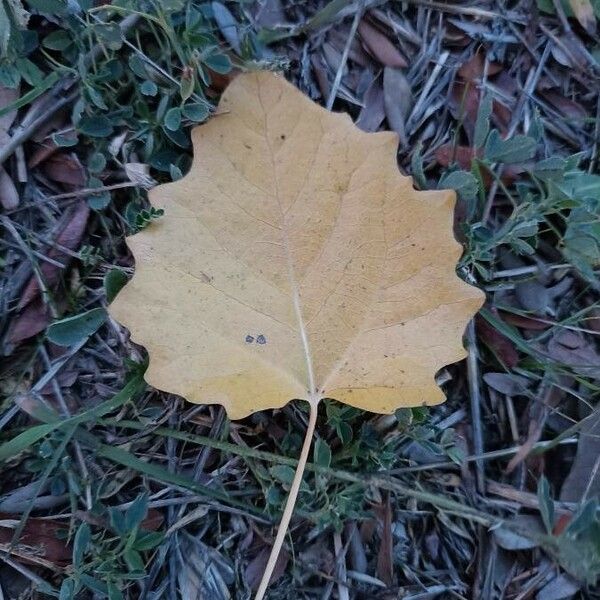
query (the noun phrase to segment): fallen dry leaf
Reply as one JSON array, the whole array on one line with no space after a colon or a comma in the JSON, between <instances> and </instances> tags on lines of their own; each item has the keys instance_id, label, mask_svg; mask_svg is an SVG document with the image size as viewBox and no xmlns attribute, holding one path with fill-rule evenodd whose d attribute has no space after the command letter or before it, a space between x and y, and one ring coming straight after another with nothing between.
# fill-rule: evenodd
<instances>
[{"instance_id":1,"label":"fallen dry leaf","mask_svg":"<svg viewBox=\"0 0 600 600\"><path fill-rule=\"evenodd\" d=\"M473 159L482 155L482 150L477 150L469 146L456 145L452 143L448 143L436 148L434 155L437 163L445 167L455 164L459 165L464 170L469 170Z\"/></svg>"},{"instance_id":2,"label":"fallen dry leaf","mask_svg":"<svg viewBox=\"0 0 600 600\"><path fill-rule=\"evenodd\" d=\"M66 263L71 260L71 256L62 250L60 246L73 250L78 248L86 226L90 211L87 202L81 201L67 213L55 237L56 246L50 248L46 255L50 258ZM41 290L37 276L33 275L25 286L18 304L20 310L37 297ZM61 272L60 267L48 262L42 262L40 266L40 271L47 287L51 288L58 282Z\"/></svg>"},{"instance_id":3,"label":"fallen dry leaf","mask_svg":"<svg viewBox=\"0 0 600 600\"><path fill-rule=\"evenodd\" d=\"M64 522L56 520L52 520L30 517L27 521L13 552L23 562L48 566L64 567L72 561L72 552L69 545L61 534L65 533L67 528ZM0 546L1 550L7 550L11 543L15 528L22 515L0 513Z\"/></svg>"},{"instance_id":4,"label":"fallen dry leaf","mask_svg":"<svg viewBox=\"0 0 600 600\"><path fill-rule=\"evenodd\" d=\"M16 344L37 334L44 330L50 322L52 317L48 305L40 296L28 304L13 320L10 325L7 336L8 341L12 344Z\"/></svg>"},{"instance_id":5,"label":"fallen dry leaf","mask_svg":"<svg viewBox=\"0 0 600 600\"><path fill-rule=\"evenodd\" d=\"M512 341L497 330L483 318L476 318L477 333L479 337L488 347L501 361L505 366L511 368L516 366L519 361L519 355Z\"/></svg>"},{"instance_id":6,"label":"fallen dry leaf","mask_svg":"<svg viewBox=\"0 0 600 600\"><path fill-rule=\"evenodd\" d=\"M408 64L404 57L388 37L367 21L363 19L357 28L362 40L370 53L382 64L389 67L400 68L406 67Z\"/></svg>"},{"instance_id":7,"label":"fallen dry leaf","mask_svg":"<svg viewBox=\"0 0 600 600\"><path fill-rule=\"evenodd\" d=\"M386 117L390 128L398 134L401 146L406 147L407 141L405 123L412 104L412 94L410 85L402 70L389 67L385 67L383 78L384 104Z\"/></svg>"},{"instance_id":8,"label":"fallen dry leaf","mask_svg":"<svg viewBox=\"0 0 600 600\"><path fill-rule=\"evenodd\" d=\"M600 410L597 409L584 420L581 429L575 459L561 489L560 500L564 502L581 502L585 497L589 498L600 495L600 477L597 466L600 454Z\"/></svg>"},{"instance_id":9,"label":"fallen dry leaf","mask_svg":"<svg viewBox=\"0 0 600 600\"><path fill-rule=\"evenodd\" d=\"M329 397L373 412L390 413L399 407L439 403L444 397L433 377L442 366L465 357L461 339L466 323L481 305L483 294L455 276L455 263L462 249L452 236L454 193L450 191L416 192L410 178L400 175L396 163L397 135L391 132L366 134L354 126L347 115L326 112L276 74L263 72L239 75L226 90L219 105L219 115L192 132L195 160L188 175L175 183L158 186L149 192L153 207L165 209L165 216L128 240L136 261L136 274L113 303L112 314L130 329L134 340L148 347L150 358L147 380L156 387L182 395L192 402L223 404L231 418L240 418L260 409L279 407L294 398Z\"/></svg>"},{"instance_id":10,"label":"fallen dry leaf","mask_svg":"<svg viewBox=\"0 0 600 600\"><path fill-rule=\"evenodd\" d=\"M456 164L462 169L467 171L471 169L473 159L477 157L480 158L483 154L482 149L477 150L469 146L460 145L456 145L452 143L448 143L440 146L436 149L434 155L437 163L445 167ZM501 174L501 180L506 185L512 184L525 169L519 165L505 165ZM485 187L487 190L494 179L487 169L481 168L480 173Z\"/></svg>"},{"instance_id":11,"label":"fallen dry leaf","mask_svg":"<svg viewBox=\"0 0 600 600\"><path fill-rule=\"evenodd\" d=\"M466 61L462 64L458 70L458 76L466 81L476 81L484 75L485 69L485 63L486 57L483 51L477 51ZM490 76L498 74L503 70L503 66L499 63L489 61L487 69L487 75Z\"/></svg>"},{"instance_id":12,"label":"fallen dry leaf","mask_svg":"<svg viewBox=\"0 0 600 600\"><path fill-rule=\"evenodd\" d=\"M554 360L569 367L575 372L583 376L592 378L596 381L600 381L600 353L595 342L589 340L582 334L575 331L564 330L556 332L547 344L547 354Z\"/></svg>"},{"instance_id":13,"label":"fallen dry leaf","mask_svg":"<svg viewBox=\"0 0 600 600\"><path fill-rule=\"evenodd\" d=\"M356 123L359 128L366 132L373 132L378 130L382 123L385 117L384 96L382 85L381 77L377 76L371 83L367 89L363 97L363 105Z\"/></svg>"},{"instance_id":14,"label":"fallen dry leaf","mask_svg":"<svg viewBox=\"0 0 600 600\"><path fill-rule=\"evenodd\" d=\"M56 182L63 183L76 188L85 186L87 179L86 171L77 157L74 153L61 152L52 154L43 164L43 170L47 177Z\"/></svg>"},{"instance_id":15,"label":"fallen dry leaf","mask_svg":"<svg viewBox=\"0 0 600 600\"><path fill-rule=\"evenodd\" d=\"M553 321L549 320L541 321L533 317L501 311L501 316L503 320L510 324L520 328L528 330L541 331L545 330L553 326Z\"/></svg>"},{"instance_id":16,"label":"fallen dry leaf","mask_svg":"<svg viewBox=\"0 0 600 600\"><path fill-rule=\"evenodd\" d=\"M393 544L392 523L392 512L389 494L386 494L385 500L379 505L373 508L381 525L381 533L379 549L377 555L377 564L376 571L378 578L389 586L394 584Z\"/></svg>"},{"instance_id":17,"label":"fallen dry leaf","mask_svg":"<svg viewBox=\"0 0 600 600\"><path fill-rule=\"evenodd\" d=\"M0 167L0 203L4 209L10 211L18 207L19 203L19 194L15 185L11 177L1 165Z\"/></svg>"},{"instance_id":18,"label":"fallen dry leaf","mask_svg":"<svg viewBox=\"0 0 600 600\"><path fill-rule=\"evenodd\" d=\"M270 548L263 547L248 564L244 573L244 578L248 585L253 591L257 590L262 576L266 567L270 552ZM276 581L285 573L290 557L289 553L283 550L278 557L271 581Z\"/></svg>"}]
</instances>

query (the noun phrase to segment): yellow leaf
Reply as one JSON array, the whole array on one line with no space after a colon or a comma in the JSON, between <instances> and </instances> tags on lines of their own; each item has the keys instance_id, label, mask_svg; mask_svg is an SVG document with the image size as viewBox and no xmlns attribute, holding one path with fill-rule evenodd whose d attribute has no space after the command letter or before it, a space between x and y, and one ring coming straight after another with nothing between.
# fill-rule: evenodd
<instances>
[{"instance_id":1,"label":"yellow leaf","mask_svg":"<svg viewBox=\"0 0 600 600\"><path fill-rule=\"evenodd\" d=\"M239 75L224 92L216 117L193 130L194 162L188 175L175 183L158 186L150 192L151 204L166 211L164 216L128 240L136 261L136 274L110 307L114 316L131 330L133 340L147 347L151 359L146 378L153 386L182 396L195 403L222 403L232 419L240 418L258 410L282 406L291 399L329 397L373 412L390 413L399 407L439 403L444 397L434 380L436 370L465 356L461 340L466 324L482 303L483 293L463 282L454 273L461 248L452 235L454 193L450 191L416 192L410 178L400 175L396 162L397 134L363 132L354 126L347 115L326 112L278 75L263 72Z\"/></svg>"}]
</instances>

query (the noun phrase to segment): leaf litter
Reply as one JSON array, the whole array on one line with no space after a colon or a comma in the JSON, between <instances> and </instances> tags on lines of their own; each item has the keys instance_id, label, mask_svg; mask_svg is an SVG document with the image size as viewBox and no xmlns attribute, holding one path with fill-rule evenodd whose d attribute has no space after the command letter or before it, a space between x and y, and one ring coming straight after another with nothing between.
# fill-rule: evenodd
<instances>
[{"instance_id":1,"label":"leaf litter","mask_svg":"<svg viewBox=\"0 0 600 600\"><path fill-rule=\"evenodd\" d=\"M352 566L343 577L351 598L385 594L375 572L381 537L366 527L382 499L380 486L395 485L390 498L395 586L407 597L439 596L568 598L593 597L596 592L585 583L594 572L594 513L580 503L596 497L597 468L587 444L595 439L586 406L596 403L597 297L594 286L597 237L588 216L595 210L588 192L568 181L533 180L530 171L543 160L582 153L575 180L598 169L595 149L597 69L590 60L594 46L584 24L567 3L540 3L537 16L521 7L412 3L368 5L362 19L388 40L409 65L401 68L414 103L402 117L407 143L397 156L402 173L420 164L425 185L433 189L448 172L468 172L485 184L457 224L457 235L467 246L467 265L487 293L491 313L478 322L476 342L482 420L473 420L466 401L468 372L460 365L442 373L449 401L431 411L405 410L388 417L357 416L332 403L319 418L319 433L332 449L332 469L319 489L311 473L294 522L294 557L273 587L273 596L321 597L337 570L334 528L353 549L338 555ZM185 406L179 415L171 397L150 390L108 422L88 426L101 443L116 444L155 467L164 464L186 477L190 490L165 482L167 470L141 476L133 465L124 469L85 446L80 446L102 503L116 506L131 500L146 486L161 513L206 502L193 482L198 480L244 500L276 521L285 489L267 472L279 457L296 456L306 415L294 407L222 426L222 415L215 407ZM241 50L252 31L280 38L267 51L284 59L287 78L321 104L327 103L357 8L326 2L305 4L271 0L256 10L222 2L237 24ZM109 321L81 348L57 349L43 340L48 362L34 340L11 346L3 372L3 391L39 388L55 409L76 412L107 400L124 385L123 358L142 359L115 324ZM91 215L78 242L56 260L61 277L51 299L60 316L73 315L66 296L74 291L80 312L104 305L102 283L106 272L116 267L130 274L132 263L119 240L132 231L125 205L140 198L135 190L115 191L112 207ZM35 233L52 232L74 201L45 200L69 189L45 176L41 159L25 183L18 177L25 160L17 151L2 165L22 194L16 212L6 213L35 252L46 254L56 239L50 235L34 245ZM362 111L369 131L388 128L383 100L383 65L358 33L351 44L333 108L357 118ZM213 504L205 518L208 528L189 523L184 530L219 552L238 574L272 541L272 529L249 513L234 514L232 506ZM498 550L491 533L467 515L473 506L497 525L518 515L537 517L543 504L535 487L542 474L547 475L560 551L545 542L531 550ZM498 130L502 139L525 134L537 139L536 155L527 165L487 164L484 152L474 152L480 101L485 92L493 97L490 128ZM9 234L3 302L6 327L22 318L16 304L32 275L31 262ZM37 441L33 452L13 457L6 467L1 492L5 495L44 476L25 460L51 450ZM68 513L69 500L59 473L44 485L35 516L55 518ZM146 590L177 589L177 572L168 568L169 543L155 555L148 554ZM537 185L548 186L553 205L533 226L513 211ZM38 424L30 411L6 402L0 422L4 441ZM0 578L6 592L8 580L61 582L51 569L5 563ZM111 144L126 162L147 164L154 180L167 180L162 161L136 151L122 139ZM23 312L39 306L28 335L40 333L53 317L47 297L38 286ZM83 482L74 495L86 514L88 493L75 446L70 446L76 467L68 467L68 476ZM74 254L91 242L102 247L102 258L88 273ZM546 372L563 392L557 403L545 404L541 381ZM230 584L227 567L219 577L233 598L248 586L243 577ZM415 443L437 459L418 463L404 450ZM474 494L473 473L475 464L482 464L487 488ZM36 143L24 144L25 159L50 140L40 128ZM100 175L108 182L117 172L130 181L120 165L112 162ZM473 455L471 441L479 429L484 440L484 455ZM87 139L73 150L85 169L88 161ZM36 112L27 107L13 112L17 125ZM520 265L504 265L500 257L507 251L519 257ZM460 429L467 431L467 451L457 455ZM141 597L135 584L123 587L126 597ZM520 449L519 461L509 476L505 466ZM337 479L341 473L357 474L363 483ZM132 128L124 119L117 127L115 139ZM182 434L201 437L201 445L175 437ZM54 131L73 125L62 118L54 121ZM367 483L376 472L384 472L387 480ZM223 89L216 76L208 97ZM109 532L105 520L94 525L95 532ZM569 204L581 205L571 220ZM232 29L221 17L223 36ZM247 452L273 451L269 458ZM230 436L235 448L219 445ZM202 447L202 468L194 470ZM564 281L557 297L550 291ZM243 544L252 535L261 542ZM534 191L531 205L541 206ZM531 418L541 425L530 431Z\"/></svg>"}]
</instances>

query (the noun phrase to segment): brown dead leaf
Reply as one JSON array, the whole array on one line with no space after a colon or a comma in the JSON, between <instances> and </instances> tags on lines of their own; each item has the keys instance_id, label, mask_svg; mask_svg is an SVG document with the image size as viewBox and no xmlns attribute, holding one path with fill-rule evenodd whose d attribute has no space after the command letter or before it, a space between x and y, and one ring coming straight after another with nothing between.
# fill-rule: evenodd
<instances>
[{"instance_id":1,"label":"brown dead leaf","mask_svg":"<svg viewBox=\"0 0 600 600\"><path fill-rule=\"evenodd\" d=\"M476 322L478 336L501 361L507 367L511 368L517 366L519 359L519 355L512 341L497 330L483 318L477 317Z\"/></svg>"},{"instance_id":2,"label":"brown dead leaf","mask_svg":"<svg viewBox=\"0 0 600 600\"><path fill-rule=\"evenodd\" d=\"M501 393L509 396L513 396L522 394L526 394L530 383L528 379L522 376L510 373L499 373L491 372L483 375L483 378L486 383L495 390Z\"/></svg>"},{"instance_id":3,"label":"brown dead leaf","mask_svg":"<svg viewBox=\"0 0 600 600\"><path fill-rule=\"evenodd\" d=\"M463 170L470 170L473 158L481 156L483 152L469 146L457 145L449 143L438 147L435 151L435 158L437 163L445 167L456 164ZM521 166L517 165L507 165L502 169L501 180L506 185L511 185L525 169ZM487 190L494 179L491 174L486 168L481 168L480 171L483 183Z\"/></svg>"},{"instance_id":4,"label":"brown dead leaf","mask_svg":"<svg viewBox=\"0 0 600 600\"><path fill-rule=\"evenodd\" d=\"M472 159L481 155L481 151L475 149L469 146L462 146L449 143L438 147L435 151L435 156L436 162L442 166L447 167L453 164L458 164L462 170L470 170Z\"/></svg>"},{"instance_id":5,"label":"brown dead leaf","mask_svg":"<svg viewBox=\"0 0 600 600\"><path fill-rule=\"evenodd\" d=\"M386 117L390 128L398 134L400 141L400 145L404 148L407 144L407 140L405 130L405 122L412 104L412 94L410 85L402 70L389 67L385 67L383 79L384 103Z\"/></svg>"},{"instance_id":6,"label":"brown dead leaf","mask_svg":"<svg viewBox=\"0 0 600 600\"><path fill-rule=\"evenodd\" d=\"M548 353L555 361L568 366L580 375L600 381L600 354L595 343L589 340L582 334L578 332L569 330L563 330L556 333L550 340L548 344Z\"/></svg>"},{"instance_id":7,"label":"brown dead leaf","mask_svg":"<svg viewBox=\"0 0 600 600\"><path fill-rule=\"evenodd\" d=\"M300 559L309 569L317 572L320 571L329 574L333 573L335 569L335 558L332 552L321 541L317 541L308 547L308 549L300 553Z\"/></svg>"},{"instance_id":8,"label":"brown dead leaf","mask_svg":"<svg viewBox=\"0 0 600 600\"><path fill-rule=\"evenodd\" d=\"M76 205L67 213L55 238L57 245L65 247L74 251L79 245L86 226L90 211L87 202L83 201ZM30 303L41 292L37 277L32 276L23 291L17 307L21 309ZM58 282L61 271L58 266L44 261L40 266L40 270L46 284L50 288ZM70 261L71 257L58 247L51 247L47 253L48 257L65 263Z\"/></svg>"},{"instance_id":9,"label":"brown dead leaf","mask_svg":"<svg viewBox=\"0 0 600 600\"><path fill-rule=\"evenodd\" d=\"M47 140L46 143L37 146L37 147L31 154L28 159L27 164L28 168L32 169L42 163L55 153L59 151L59 146L55 144L52 140Z\"/></svg>"},{"instance_id":10,"label":"brown dead leaf","mask_svg":"<svg viewBox=\"0 0 600 600\"><path fill-rule=\"evenodd\" d=\"M561 490L560 500L564 502L580 502L584 497L591 498L600 494L600 475L596 464L600 455L600 410L597 409L584 420L581 429L575 459Z\"/></svg>"},{"instance_id":11,"label":"brown dead leaf","mask_svg":"<svg viewBox=\"0 0 600 600\"><path fill-rule=\"evenodd\" d=\"M384 96L381 78L379 75L371 83L364 94L363 101L363 105L356 123L357 126L364 131L369 132L377 131L381 125L385 117Z\"/></svg>"},{"instance_id":12,"label":"brown dead leaf","mask_svg":"<svg viewBox=\"0 0 600 600\"><path fill-rule=\"evenodd\" d=\"M475 84L469 81L463 81L457 78L450 89L449 98L449 108L452 115L457 121L461 122L469 138L469 143L473 141L475 127L480 101L480 93Z\"/></svg>"},{"instance_id":13,"label":"brown dead leaf","mask_svg":"<svg viewBox=\"0 0 600 600\"><path fill-rule=\"evenodd\" d=\"M67 529L64 522L30 517L24 527L18 542L13 552L23 561L33 564L41 564L50 563L58 567L63 567L71 563L72 553L64 538L59 538L60 535L65 533ZM10 544L13 537L15 527L21 518L21 515L0 513L0 548L6 550Z\"/></svg>"},{"instance_id":14,"label":"brown dead leaf","mask_svg":"<svg viewBox=\"0 0 600 600\"><path fill-rule=\"evenodd\" d=\"M483 76L485 68L485 55L483 51L479 50L469 59L462 64L458 71L458 76L465 81L475 81ZM503 70L503 66L501 64L493 62L488 62L488 76L492 76L499 73Z\"/></svg>"},{"instance_id":15,"label":"brown dead leaf","mask_svg":"<svg viewBox=\"0 0 600 600\"><path fill-rule=\"evenodd\" d=\"M358 26L358 31L364 44L368 50L382 65L395 68L404 68L408 64L405 58L387 36L363 18Z\"/></svg>"},{"instance_id":16,"label":"brown dead leaf","mask_svg":"<svg viewBox=\"0 0 600 600\"><path fill-rule=\"evenodd\" d=\"M534 446L540 439L544 429L545 424L551 409L557 406L566 393L559 386L547 382L541 386L542 397L529 403L527 418L527 425L528 429L526 438L515 454L506 466L505 473L507 475L513 472L517 466L527 459Z\"/></svg>"},{"instance_id":17,"label":"brown dead leaf","mask_svg":"<svg viewBox=\"0 0 600 600\"><path fill-rule=\"evenodd\" d=\"M0 166L0 203L4 209L8 211L13 210L19 206L19 195L13 180L2 166Z\"/></svg>"},{"instance_id":18,"label":"brown dead leaf","mask_svg":"<svg viewBox=\"0 0 600 600\"><path fill-rule=\"evenodd\" d=\"M270 552L270 548L264 547L247 565L244 575L246 581L248 585L253 591L257 590L266 567ZM284 548L280 554L279 554L271 580L273 582L279 579L285 572L290 556Z\"/></svg>"},{"instance_id":19,"label":"brown dead leaf","mask_svg":"<svg viewBox=\"0 0 600 600\"><path fill-rule=\"evenodd\" d=\"M502 311L501 313L502 319L508 323L520 328L528 330L541 331L545 330L551 327L553 323L547 320L543 321L532 317Z\"/></svg>"},{"instance_id":20,"label":"brown dead leaf","mask_svg":"<svg viewBox=\"0 0 600 600\"><path fill-rule=\"evenodd\" d=\"M27 305L13 320L10 325L7 335L7 340L12 344L16 344L37 334L44 330L50 322L52 317L48 306L42 299L38 297Z\"/></svg>"},{"instance_id":21,"label":"brown dead leaf","mask_svg":"<svg viewBox=\"0 0 600 600\"><path fill-rule=\"evenodd\" d=\"M85 186L87 178L85 170L77 157L74 153L68 153L62 152L52 154L43 164L43 171L50 179L56 182L63 183L76 188Z\"/></svg>"},{"instance_id":22,"label":"brown dead leaf","mask_svg":"<svg viewBox=\"0 0 600 600\"><path fill-rule=\"evenodd\" d=\"M594 331L600 334L600 309L596 308L590 308L588 315L583 321L585 327Z\"/></svg>"},{"instance_id":23,"label":"brown dead leaf","mask_svg":"<svg viewBox=\"0 0 600 600\"><path fill-rule=\"evenodd\" d=\"M380 523L381 531L381 535L379 548L377 556L377 568L376 572L378 577L390 587L394 584L393 546L392 525L392 513L389 494L386 494L386 500L379 506L375 507L375 512Z\"/></svg>"},{"instance_id":24,"label":"brown dead leaf","mask_svg":"<svg viewBox=\"0 0 600 600\"><path fill-rule=\"evenodd\" d=\"M440 403L445 398L433 379L437 369L466 355L460 339L467 322L482 303L482 293L455 277L455 263L462 249L452 236L454 193L449 191L416 192L410 179L399 174L396 162L397 135L387 132L368 135L354 126L348 116L325 111L276 74L262 72L239 75L226 90L219 105L219 116L192 131L195 159L189 174L177 182L156 187L149 193L153 207L165 209L165 216L128 240L136 261L136 274L113 303L112 314L131 329L133 339L149 348L150 365L146 375L150 383L199 403L221 403L235 420L261 409L278 407L294 398L330 397L366 410L389 413L402 406Z\"/></svg>"},{"instance_id":25,"label":"brown dead leaf","mask_svg":"<svg viewBox=\"0 0 600 600\"><path fill-rule=\"evenodd\" d=\"M540 92L540 96L571 121L580 122L587 118L587 111L582 105L575 101L556 91L549 90Z\"/></svg>"},{"instance_id":26,"label":"brown dead leaf","mask_svg":"<svg viewBox=\"0 0 600 600\"><path fill-rule=\"evenodd\" d=\"M454 118L462 123L470 141L472 141L481 97L480 89L480 81L484 74L485 68L485 56L483 52L479 51L461 65L449 93L449 108ZM493 100L493 109L491 117L494 124L502 133L506 133L506 128L511 118L511 111L496 99ZM502 89L507 91L507 96L512 94L506 89L509 82L514 83L514 79L503 72L503 65L489 61L487 68L487 77L498 75L498 84Z\"/></svg>"}]
</instances>

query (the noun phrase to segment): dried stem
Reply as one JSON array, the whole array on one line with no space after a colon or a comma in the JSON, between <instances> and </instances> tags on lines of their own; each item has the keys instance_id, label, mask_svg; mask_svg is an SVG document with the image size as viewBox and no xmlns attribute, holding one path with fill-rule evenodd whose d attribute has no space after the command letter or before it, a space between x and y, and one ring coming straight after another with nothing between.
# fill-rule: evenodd
<instances>
[{"instance_id":1,"label":"dried stem","mask_svg":"<svg viewBox=\"0 0 600 600\"><path fill-rule=\"evenodd\" d=\"M294 509L305 469L315 429L318 409L320 398L314 395L308 400L310 407L309 420L302 449L294 476L286 502L275 540L256 595L254 600L263 600L278 558L285 538Z\"/></svg>"}]
</instances>

